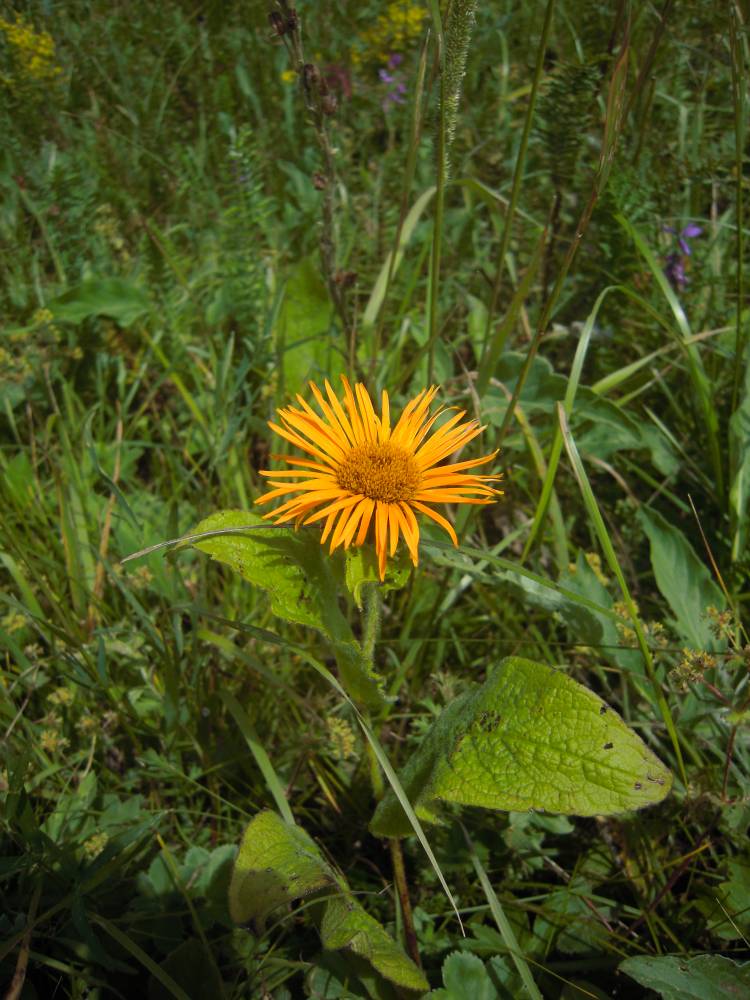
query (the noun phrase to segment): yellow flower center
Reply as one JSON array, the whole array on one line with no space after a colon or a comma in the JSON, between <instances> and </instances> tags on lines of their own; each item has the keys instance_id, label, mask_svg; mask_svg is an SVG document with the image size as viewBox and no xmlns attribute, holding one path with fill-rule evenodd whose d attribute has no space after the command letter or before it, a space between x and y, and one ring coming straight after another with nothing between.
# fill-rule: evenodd
<instances>
[{"instance_id":1,"label":"yellow flower center","mask_svg":"<svg viewBox=\"0 0 750 1000\"><path fill-rule=\"evenodd\" d=\"M386 442L375 444L364 444L354 447L343 460L336 473L338 485L353 494L361 494L373 500L388 503L410 500L417 491L421 481L421 472L411 453L400 447Z\"/></svg>"}]
</instances>

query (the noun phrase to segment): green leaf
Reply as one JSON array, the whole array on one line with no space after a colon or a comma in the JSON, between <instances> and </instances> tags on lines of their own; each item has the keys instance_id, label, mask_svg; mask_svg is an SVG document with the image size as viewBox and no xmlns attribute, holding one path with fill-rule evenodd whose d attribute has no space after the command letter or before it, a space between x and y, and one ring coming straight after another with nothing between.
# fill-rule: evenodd
<instances>
[{"instance_id":1,"label":"green leaf","mask_svg":"<svg viewBox=\"0 0 750 1000\"><path fill-rule=\"evenodd\" d=\"M575 815L615 814L660 801L671 789L671 774L634 732L600 698L568 676L545 665L513 656L500 663L484 684L451 703L432 726L399 778L419 818L436 823L441 802L508 810L536 809ZM370 828L379 836L407 836L412 830L391 789L378 806Z\"/></svg>"},{"instance_id":2,"label":"green leaf","mask_svg":"<svg viewBox=\"0 0 750 1000\"><path fill-rule=\"evenodd\" d=\"M321 545L315 532L273 528L256 513L237 510L228 510L215 513L202 521L191 534L216 531L225 533L193 541L193 546L218 561L227 564L246 580L270 594L272 612L287 621L317 629L333 643L344 682L351 696L376 704L379 698L374 678L368 672L358 644L345 617L338 606L339 581L332 567L334 562ZM240 529L257 528L254 532Z\"/></svg>"},{"instance_id":3,"label":"green leaf","mask_svg":"<svg viewBox=\"0 0 750 1000\"><path fill-rule=\"evenodd\" d=\"M294 394L309 379L323 377L334 378L345 369L344 358L334 345L337 341L330 336L333 308L325 285L312 258L305 258L296 265L286 285L275 328L275 340L280 356L284 387Z\"/></svg>"},{"instance_id":4,"label":"green leaf","mask_svg":"<svg viewBox=\"0 0 750 1000\"><path fill-rule=\"evenodd\" d=\"M639 520L650 541L652 566L658 588L669 604L675 616L674 628L693 648L707 650L715 648L716 642L711 633L705 614L708 606L714 606L722 610L725 606L725 599L707 567L698 557L690 544L679 529L670 524L656 511L641 507L638 513Z\"/></svg>"},{"instance_id":5,"label":"green leaf","mask_svg":"<svg viewBox=\"0 0 750 1000\"><path fill-rule=\"evenodd\" d=\"M345 949L366 960L381 975L406 989L425 990L428 985L421 972L374 918L370 917L353 896L345 879L325 861L316 844L300 827L286 823L275 813L267 811L259 814L250 823L243 838L229 888L229 905L231 917L239 923L254 919L261 925L273 910L296 899L327 889L331 894L324 896L319 930L324 948L335 950Z\"/></svg>"},{"instance_id":6,"label":"green leaf","mask_svg":"<svg viewBox=\"0 0 750 1000\"><path fill-rule=\"evenodd\" d=\"M411 568L411 562L405 549L401 548L393 559L389 559L384 580L380 581L377 556L371 544L350 548L346 551L345 578L346 585L353 597L358 608L362 611L363 605L362 588L369 583L377 584L383 593L402 588L407 583Z\"/></svg>"},{"instance_id":7,"label":"green leaf","mask_svg":"<svg viewBox=\"0 0 750 1000\"><path fill-rule=\"evenodd\" d=\"M375 324L379 312L384 300L388 285L397 272L414 230L422 215L436 191L436 187L430 187L418 197L406 216L400 230L395 262L391 264L392 252L388 253L379 273L362 316L362 326L365 331Z\"/></svg>"},{"instance_id":8,"label":"green leaf","mask_svg":"<svg viewBox=\"0 0 750 1000\"><path fill-rule=\"evenodd\" d=\"M330 637L347 637L348 626L336 603L335 584L324 550L312 532L295 532L290 529L273 528L256 513L237 510L225 510L213 514L201 521L190 534L197 535L206 532L227 532L194 541L193 546L218 561L228 565L247 581L269 593L273 612L287 621L315 628ZM257 528L253 531L230 530Z\"/></svg>"},{"instance_id":9,"label":"green leaf","mask_svg":"<svg viewBox=\"0 0 750 1000\"><path fill-rule=\"evenodd\" d=\"M201 940L197 938L190 938L181 943L161 964L162 971L176 983L185 990L188 996L220 998L225 996L223 983L212 957ZM152 976L148 985L148 1000L169 1000L176 995L156 978Z\"/></svg>"},{"instance_id":10,"label":"green leaf","mask_svg":"<svg viewBox=\"0 0 750 1000\"><path fill-rule=\"evenodd\" d=\"M519 401L525 413L530 416L536 413L553 413L556 402L565 398L567 381L565 377L555 372L550 362L541 356L536 356L531 365L522 388ZM511 395L515 389L527 355L517 352L506 352L500 358L493 378L502 383ZM493 391L488 391L483 400L482 412L484 420L493 425L500 427L507 412L510 397Z\"/></svg>"},{"instance_id":11,"label":"green leaf","mask_svg":"<svg viewBox=\"0 0 750 1000\"><path fill-rule=\"evenodd\" d=\"M229 890L229 909L232 919L239 924L254 920L260 927L274 909L336 883L334 872L324 860L317 846L307 833L298 826L287 824L275 812L265 811L255 816L244 833L231 878Z\"/></svg>"},{"instance_id":12,"label":"green leaf","mask_svg":"<svg viewBox=\"0 0 750 1000\"><path fill-rule=\"evenodd\" d=\"M120 278L90 278L65 292L48 304L56 320L78 323L91 316L105 315L114 319L123 327L129 326L150 310L150 303L148 297L144 291L132 283Z\"/></svg>"},{"instance_id":13,"label":"green leaf","mask_svg":"<svg viewBox=\"0 0 750 1000\"><path fill-rule=\"evenodd\" d=\"M621 407L612 401L603 398L588 386L578 385L574 404L570 414L570 424L575 430L579 447L582 452L604 459L621 450L648 451L655 467L665 475L674 474L679 468L679 462L670 444L657 428L635 420ZM564 399L568 388L568 379L556 372L547 358L537 356L532 363L521 393L520 402L525 413L530 416L539 413L553 413L557 402ZM512 393L516 386L526 355L516 352L506 352L501 356L495 377ZM483 416L491 424L501 426L507 410L509 398L489 391L483 402Z\"/></svg>"},{"instance_id":14,"label":"green leaf","mask_svg":"<svg viewBox=\"0 0 750 1000\"><path fill-rule=\"evenodd\" d=\"M672 956L629 958L620 964L619 971L624 972L643 986L655 991L665 1000L727 1000L750 996L750 963L738 964L727 958L716 955L699 955L691 958Z\"/></svg>"},{"instance_id":15,"label":"green leaf","mask_svg":"<svg viewBox=\"0 0 750 1000\"><path fill-rule=\"evenodd\" d=\"M335 950L346 948L366 960L385 978L407 989L423 991L428 989L428 984L422 973L377 921L366 912L350 892L346 891L327 902L320 929L322 943L324 948Z\"/></svg>"},{"instance_id":16,"label":"green leaf","mask_svg":"<svg viewBox=\"0 0 750 1000\"><path fill-rule=\"evenodd\" d=\"M598 638L583 630L574 631L576 622L562 609L561 614L569 625L576 640L600 646L602 656L615 665L631 674L644 675L643 657L633 641L632 647L623 644L623 637L618 630L616 620L591 608L584 609L576 606L582 621L581 611L585 610L596 622L601 632ZM597 576L587 560L584 552L579 552L575 566L561 576L560 581L566 589L585 597L595 604L611 610L614 605L614 600L605 586ZM623 624L629 627L630 623L629 619L622 619Z\"/></svg>"},{"instance_id":17,"label":"green leaf","mask_svg":"<svg viewBox=\"0 0 750 1000\"><path fill-rule=\"evenodd\" d=\"M442 973L444 988L431 991L427 996L436 1000L465 1000L469 997L473 1000L500 1000L502 995L498 992L481 959L475 955L463 952L454 952L445 959L442 968Z\"/></svg>"},{"instance_id":18,"label":"green leaf","mask_svg":"<svg viewBox=\"0 0 750 1000\"><path fill-rule=\"evenodd\" d=\"M712 907L710 919L713 933L724 940L737 940L750 930L750 862L748 858L734 858L728 860L726 865L728 878L719 884L717 893L712 895L716 907Z\"/></svg>"},{"instance_id":19,"label":"green leaf","mask_svg":"<svg viewBox=\"0 0 750 1000\"><path fill-rule=\"evenodd\" d=\"M750 350L746 355L744 385L739 405L729 420L729 453L731 481L729 499L732 534L732 560L736 561L741 558L747 545L750 520L748 516L748 508L750 500Z\"/></svg>"}]
</instances>

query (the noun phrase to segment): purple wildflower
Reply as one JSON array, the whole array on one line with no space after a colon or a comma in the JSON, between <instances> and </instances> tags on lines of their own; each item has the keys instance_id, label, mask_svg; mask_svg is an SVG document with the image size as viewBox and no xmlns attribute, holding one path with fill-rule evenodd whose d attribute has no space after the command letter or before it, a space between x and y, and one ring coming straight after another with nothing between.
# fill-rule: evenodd
<instances>
[{"instance_id":1,"label":"purple wildflower","mask_svg":"<svg viewBox=\"0 0 750 1000\"><path fill-rule=\"evenodd\" d=\"M406 88L402 72L395 72L403 61L403 55L393 52L388 59L387 68L381 68L378 72L379 79L389 87L381 103L383 110L387 112L390 104L404 104Z\"/></svg>"},{"instance_id":2,"label":"purple wildflower","mask_svg":"<svg viewBox=\"0 0 750 1000\"><path fill-rule=\"evenodd\" d=\"M665 274L672 287L679 291L683 291L688 282L682 255L674 250L667 256L664 269Z\"/></svg>"},{"instance_id":3,"label":"purple wildflower","mask_svg":"<svg viewBox=\"0 0 750 1000\"><path fill-rule=\"evenodd\" d=\"M683 291L689 282L685 267L687 260L693 253L689 241L694 238L701 235L703 231L702 227L694 223L688 223L679 233L671 226L663 226L663 230L676 237L679 250L673 250L666 256L664 272L672 287L679 291Z\"/></svg>"},{"instance_id":4,"label":"purple wildflower","mask_svg":"<svg viewBox=\"0 0 750 1000\"><path fill-rule=\"evenodd\" d=\"M701 235L703 231L701 227L693 223L689 223L682 231L678 239L679 246L684 254L690 256L692 252L688 240Z\"/></svg>"}]
</instances>

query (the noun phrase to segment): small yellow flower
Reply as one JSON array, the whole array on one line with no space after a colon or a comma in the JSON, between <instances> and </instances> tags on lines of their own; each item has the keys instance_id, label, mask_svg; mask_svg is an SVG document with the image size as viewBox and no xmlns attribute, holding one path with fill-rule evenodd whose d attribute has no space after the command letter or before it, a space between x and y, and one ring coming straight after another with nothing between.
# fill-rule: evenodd
<instances>
[{"instance_id":1,"label":"small yellow flower","mask_svg":"<svg viewBox=\"0 0 750 1000\"><path fill-rule=\"evenodd\" d=\"M77 727L82 734L89 735L96 731L98 731L100 727L100 721L91 715L85 714L79 719Z\"/></svg>"},{"instance_id":2,"label":"small yellow flower","mask_svg":"<svg viewBox=\"0 0 750 1000\"><path fill-rule=\"evenodd\" d=\"M49 694L48 699L47 699L50 704L63 707L68 707L73 703L74 697L73 693L67 688L63 687L59 687Z\"/></svg>"},{"instance_id":3,"label":"small yellow flower","mask_svg":"<svg viewBox=\"0 0 750 1000\"><path fill-rule=\"evenodd\" d=\"M285 84L293 84L296 80L297 76L296 72L292 69L288 69L283 71L280 75L281 81Z\"/></svg>"},{"instance_id":4,"label":"small yellow flower","mask_svg":"<svg viewBox=\"0 0 750 1000\"><path fill-rule=\"evenodd\" d=\"M498 452L453 464L440 464L483 431L477 420L462 422L465 410L454 415L429 434L445 407L430 415L429 407L438 390L436 386L422 391L407 404L398 422L391 428L389 396L382 391L382 415L378 417L365 387L358 383L353 389L342 375L344 390L343 405L326 380L327 401L314 383L309 385L323 416L318 415L300 395L296 396L300 409L292 406L278 410L282 426L269 422L269 428L313 458L285 457L292 469L260 472L277 484L255 502L261 505L288 494L298 494L265 516L278 524L294 520L296 527L326 518L320 544L330 538L330 549L363 545L373 524L380 579L384 579L388 554L393 557L402 533L414 565L418 563L419 528L415 513L424 514L445 529L457 547L458 539L450 522L430 505L438 503L490 504L503 492L488 484L499 481L500 475L476 475L468 469L492 461Z\"/></svg>"},{"instance_id":5,"label":"small yellow flower","mask_svg":"<svg viewBox=\"0 0 750 1000\"><path fill-rule=\"evenodd\" d=\"M335 716L327 718L327 723L332 749L338 760L343 761L353 756L356 746L356 741L354 733L350 724L347 720Z\"/></svg>"},{"instance_id":6,"label":"small yellow flower","mask_svg":"<svg viewBox=\"0 0 750 1000\"><path fill-rule=\"evenodd\" d=\"M11 52L15 73L20 83L51 83L58 79L62 73L61 67L56 64L54 42L49 33L43 31L39 32L21 16L17 15L13 22L0 17L0 31L4 36ZM7 81L12 88L14 80Z\"/></svg>"},{"instance_id":7,"label":"small yellow flower","mask_svg":"<svg viewBox=\"0 0 750 1000\"><path fill-rule=\"evenodd\" d=\"M606 586L610 583L609 579L603 571L601 561L599 554L595 552L587 552L585 555L585 559L599 582L604 586Z\"/></svg>"},{"instance_id":8,"label":"small yellow flower","mask_svg":"<svg viewBox=\"0 0 750 1000\"><path fill-rule=\"evenodd\" d=\"M49 753L54 754L66 748L68 744L68 740L61 736L54 729L44 729L40 736L39 742L42 749Z\"/></svg>"},{"instance_id":9,"label":"small yellow flower","mask_svg":"<svg viewBox=\"0 0 750 1000\"><path fill-rule=\"evenodd\" d=\"M10 611L0 619L0 625L9 633L13 633L21 630L25 628L27 624L27 619L21 612Z\"/></svg>"},{"instance_id":10,"label":"small yellow flower","mask_svg":"<svg viewBox=\"0 0 750 1000\"><path fill-rule=\"evenodd\" d=\"M53 314L48 308L40 308L35 311L32 317L32 323L35 325L39 325L50 324L54 318Z\"/></svg>"},{"instance_id":11,"label":"small yellow flower","mask_svg":"<svg viewBox=\"0 0 750 1000\"><path fill-rule=\"evenodd\" d=\"M145 565L137 567L132 576L132 582L135 589L143 589L148 587L153 580L153 574L149 568Z\"/></svg>"},{"instance_id":12,"label":"small yellow flower","mask_svg":"<svg viewBox=\"0 0 750 1000\"><path fill-rule=\"evenodd\" d=\"M358 43L352 51L352 62L358 68L365 64L387 63L390 54L403 52L418 40L422 33L423 25L428 16L426 5L405 0L391 0L374 23L363 31L358 38Z\"/></svg>"},{"instance_id":13,"label":"small yellow flower","mask_svg":"<svg viewBox=\"0 0 750 1000\"><path fill-rule=\"evenodd\" d=\"M85 841L83 845L83 849L86 855L91 859L95 858L103 851L109 840L109 836L105 831L94 834Z\"/></svg>"}]
</instances>

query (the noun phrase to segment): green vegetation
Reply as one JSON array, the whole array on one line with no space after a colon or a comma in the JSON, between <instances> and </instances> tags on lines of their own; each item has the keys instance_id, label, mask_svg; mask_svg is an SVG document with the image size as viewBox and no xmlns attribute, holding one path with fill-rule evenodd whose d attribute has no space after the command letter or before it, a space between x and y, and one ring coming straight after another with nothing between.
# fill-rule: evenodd
<instances>
[{"instance_id":1,"label":"green vegetation","mask_svg":"<svg viewBox=\"0 0 750 1000\"><path fill-rule=\"evenodd\" d=\"M29 0L0 13L0 992L9 999L392 997L716 999L747 994L750 981L750 314L747 309L748 27L740 4L697 0L652 5L581 0L437 0L348 3L130 2ZM458 531L459 547L422 514L418 568L402 542L381 583L372 543L330 556L319 526L264 528L255 501L295 449L267 427L299 395L314 406L308 380L340 390L342 374L390 397L393 421L425 386L486 428L454 462L500 452L480 473L502 473L504 495L490 505L436 504Z\"/></svg>"}]
</instances>

